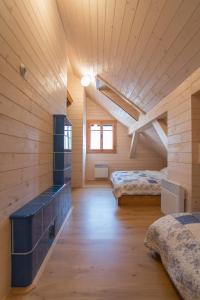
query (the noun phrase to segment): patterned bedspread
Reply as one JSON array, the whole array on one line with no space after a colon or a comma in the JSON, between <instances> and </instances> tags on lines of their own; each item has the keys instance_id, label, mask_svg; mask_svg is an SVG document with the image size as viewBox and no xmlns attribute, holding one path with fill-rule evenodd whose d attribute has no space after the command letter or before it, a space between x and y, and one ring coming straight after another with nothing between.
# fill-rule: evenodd
<instances>
[{"instance_id":1,"label":"patterned bedspread","mask_svg":"<svg viewBox=\"0 0 200 300\"><path fill-rule=\"evenodd\" d=\"M175 285L183 298L187 300L200 300L200 213L186 213L180 214L168 215L159 219L151 225L146 235L145 244L148 248L160 254L162 262Z\"/></svg>"},{"instance_id":2,"label":"patterned bedspread","mask_svg":"<svg viewBox=\"0 0 200 300\"><path fill-rule=\"evenodd\" d=\"M123 195L160 195L161 191L161 180L164 176L158 171L152 171L146 170L144 171L117 171L112 173L110 178L113 184L113 191L116 197L118 198Z\"/></svg>"}]
</instances>

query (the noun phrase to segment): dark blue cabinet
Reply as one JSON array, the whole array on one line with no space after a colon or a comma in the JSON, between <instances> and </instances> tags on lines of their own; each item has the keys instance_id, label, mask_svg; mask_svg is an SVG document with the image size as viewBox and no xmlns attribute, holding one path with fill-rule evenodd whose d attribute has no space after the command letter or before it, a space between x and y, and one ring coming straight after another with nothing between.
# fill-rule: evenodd
<instances>
[{"instance_id":1,"label":"dark blue cabinet","mask_svg":"<svg viewBox=\"0 0 200 300\"><path fill-rule=\"evenodd\" d=\"M24 287L31 284L45 257L65 218L71 206L71 189L70 182L61 186L53 186L27 204L10 216L12 225L12 287Z\"/></svg>"}]
</instances>

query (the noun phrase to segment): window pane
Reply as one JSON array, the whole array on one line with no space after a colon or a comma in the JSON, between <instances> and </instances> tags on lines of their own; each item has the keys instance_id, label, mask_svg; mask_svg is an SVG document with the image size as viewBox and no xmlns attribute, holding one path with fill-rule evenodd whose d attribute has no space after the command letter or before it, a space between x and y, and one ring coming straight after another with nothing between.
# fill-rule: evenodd
<instances>
[{"instance_id":1,"label":"window pane","mask_svg":"<svg viewBox=\"0 0 200 300\"><path fill-rule=\"evenodd\" d=\"M100 130L100 125L96 124L92 124L90 127L90 130Z\"/></svg>"},{"instance_id":2,"label":"window pane","mask_svg":"<svg viewBox=\"0 0 200 300\"><path fill-rule=\"evenodd\" d=\"M111 131L103 131L103 149L110 150L114 149L113 148L113 132Z\"/></svg>"},{"instance_id":3,"label":"window pane","mask_svg":"<svg viewBox=\"0 0 200 300\"><path fill-rule=\"evenodd\" d=\"M100 148L100 131L91 131L90 140L90 149L95 150L99 150Z\"/></svg>"},{"instance_id":4,"label":"window pane","mask_svg":"<svg viewBox=\"0 0 200 300\"><path fill-rule=\"evenodd\" d=\"M69 148L68 139L66 135L64 137L64 148L65 150L69 150Z\"/></svg>"},{"instance_id":5,"label":"window pane","mask_svg":"<svg viewBox=\"0 0 200 300\"><path fill-rule=\"evenodd\" d=\"M111 125L103 125L103 130L107 130L106 131L108 130L111 131L113 130L113 126Z\"/></svg>"}]
</instances>

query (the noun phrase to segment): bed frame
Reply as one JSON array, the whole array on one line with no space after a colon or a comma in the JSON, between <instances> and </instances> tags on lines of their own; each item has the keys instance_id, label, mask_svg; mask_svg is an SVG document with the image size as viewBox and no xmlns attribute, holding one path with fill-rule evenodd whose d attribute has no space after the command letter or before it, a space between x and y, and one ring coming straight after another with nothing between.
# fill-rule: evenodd
<instances>
[{"instance_id":1,"label":"bed frame","mask_svg":"<svg viewBox=\"0 0 200 300\"><path fill-rule=\"evenodd\" d=\"M122 195L121 197L117 198L118 205L121 206L160 206L161 198L161 196L159 195Z\"/></svg>"}]
</instances>

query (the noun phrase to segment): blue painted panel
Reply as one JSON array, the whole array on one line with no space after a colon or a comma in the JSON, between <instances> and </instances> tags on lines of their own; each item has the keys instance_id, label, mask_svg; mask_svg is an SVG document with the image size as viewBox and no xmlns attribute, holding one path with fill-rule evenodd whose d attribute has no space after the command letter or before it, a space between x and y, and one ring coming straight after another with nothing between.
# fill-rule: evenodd
<instances>
[{"instance_id":1,"label":"blue painted panel","mask_svg":"<svg viewBox=\"0 0 200 300\"><path fill-rule=\"evenodd\" d=\"M54 170L63 170L64 168L64 152L60 153L54 153Z\"/></svg>"},{"instance_id":2,"label":"blue painted panel","mask_svg":"<svg viewBox=\"0 0 200 300\"><path fill-rule=\"evenodd\" d=\"M44 192L11 216L12 224L12 287L23 287L31 284L54 239L60 228L71 206L71 188L70 184L59 187L54 186ZM37 206L37 210L35 210L35 206ZM40 210L38 209L40 204Z\"/></svg>"},{"instance_id":3,"label":"blue painted panel","mask_svg":"<svg viewBox=\"0 0 200 300\"><path fill-rule=\"evenodd\" d=\"M64 170L56 171L54 169L53 174L53 180L55 185L64 184Z\"/></svg>"},{"instance_id":4,"label":"blue painted panel","mask_svg":"<svg viewBox=\"0 0 200 300\"><path fill-rule=\"evenodd\" d=\"M54 135L54 152L64 152L64 135Z\"/></svg>"},{"instance_id":5,"label":"blue painted panel","mask_svg":"<svg viewBox=\"0 0 200 300\"><path fill-rule=\"evenodd\" d=\"M64 128L66 117L65 115L54 115L54 134L64 134Z\"/></svg>"}]
</instances>

